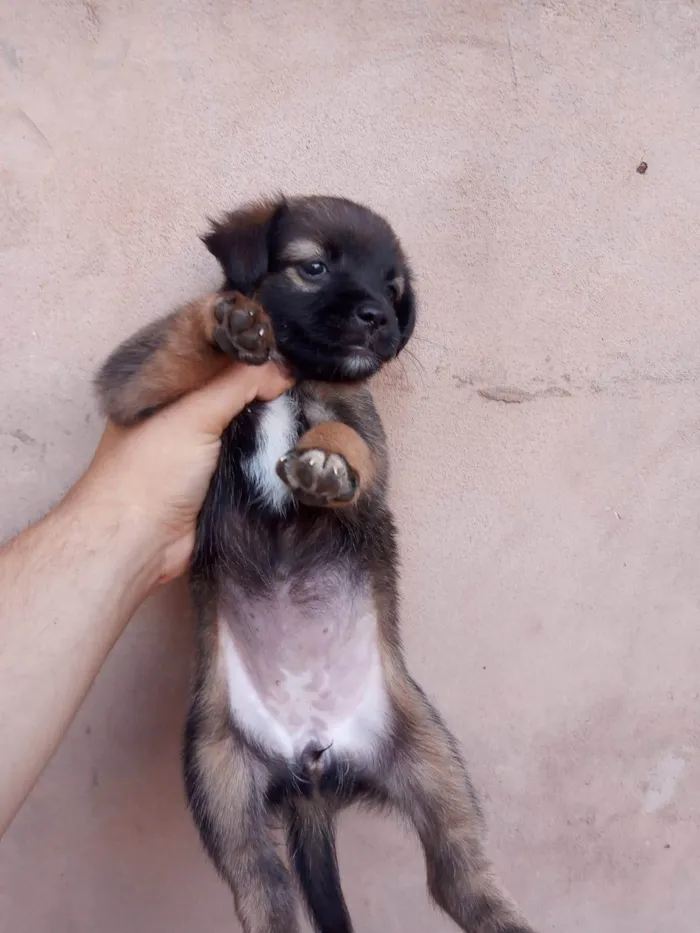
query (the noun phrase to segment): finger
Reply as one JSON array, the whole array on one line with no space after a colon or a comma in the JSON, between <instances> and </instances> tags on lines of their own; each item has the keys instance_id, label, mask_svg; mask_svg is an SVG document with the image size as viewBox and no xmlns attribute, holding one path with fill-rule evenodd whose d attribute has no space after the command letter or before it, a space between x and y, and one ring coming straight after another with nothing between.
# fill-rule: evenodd
<instances>
[{"instance_id":1,"label":"finger","mask_svg":"<svg viewBox=\"0 0 700 933\"><path fill-rule=\"evenodd\" d=\"M257 398L272 400L291 387L294 381L278 363L267 363L261 366L250 366L235 364L204 387L189 395L171 407L172 416L187 418L201 430L219 436L235 416L246 406Z\"/></svg>"},{"instance_id":2,"label":"finger","mask_svg":"<svg viewBox=\"0 0 700 933\"><path fill-rule=\"evenodd\" d=\"M167 547L162 557L162 568L157 583L162 584L167 583L180 576L187 571L195 542L195 530L191 529L175 542Z\"/></svg>"},{"instance_id":3,"label":"finger","mask_svg":"<svg viewBox=\"0 0 700 933\"><path fill-rule=\"evenodd\" d=\"M103 455L111 451L119 441L127 429L118 426L107 419L105 426L94 455L96 457Z\"/></svg>"}]
</instances>

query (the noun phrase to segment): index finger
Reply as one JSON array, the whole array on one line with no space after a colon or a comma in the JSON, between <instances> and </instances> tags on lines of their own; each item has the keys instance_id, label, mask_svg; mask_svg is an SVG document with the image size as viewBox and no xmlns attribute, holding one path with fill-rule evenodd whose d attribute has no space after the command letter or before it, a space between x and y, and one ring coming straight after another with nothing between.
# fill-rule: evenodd
<instances>
[{"instance_id":1,"label":"index finger","mask_svg":"<svg viewBox=\"0 0 700 933\"><path fill-rule=\"evenodd\" d=\"M247 405L256 399L270 401L289 389L295 382L283 366L275 362L269 362L258 367L235 363L205 386L180 400L171 407L173 414L178 410L183 418L192 419L200 430L220 436L232 419Z\"/></svg>"}]
</instances>

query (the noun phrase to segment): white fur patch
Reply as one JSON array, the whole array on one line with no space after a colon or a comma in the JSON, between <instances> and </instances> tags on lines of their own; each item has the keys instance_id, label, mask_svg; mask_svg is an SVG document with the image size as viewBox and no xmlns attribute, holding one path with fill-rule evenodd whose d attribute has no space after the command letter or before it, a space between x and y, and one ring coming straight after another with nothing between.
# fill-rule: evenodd
<instances>
[{"instance_id":1,"label":"white fur patch","mask_svg":"<svg viewBox=\"0 0 700 933\"><path fill-rule=\"evenodd\" d=\"M303 408L304 414L309 425L313 427L325 422L336 420L333 410L318 398L311 398L304 402Z\"/></svg>"},{"instance_id":2,"label":"white fur patch","mask_svg":"<svg viewBox=\"0 0 700 933\"><path fill-rule=\"evenodd\" d=\"M243 460L242 467L246 476L256 491L259 499L270 508L277 511L282 509L290 495L290 491L276 473L276 467L279 460L294 447L298 437L296 401L287 393L263 406L256 433L256 448L254 453Z\"/></svg>"},{"instance_id":3,"label":"white fur patch","mask_svg":"<svg viewBox=\"0 0 700 933\"><path fill-rule=\"evenodd\" d=\"M343 361L342 365L345 375L352 378L358 378L371 373L376 369L377 364L376 360L367 355L359 353L348 357Z\"/></svg>"}]
</instances>

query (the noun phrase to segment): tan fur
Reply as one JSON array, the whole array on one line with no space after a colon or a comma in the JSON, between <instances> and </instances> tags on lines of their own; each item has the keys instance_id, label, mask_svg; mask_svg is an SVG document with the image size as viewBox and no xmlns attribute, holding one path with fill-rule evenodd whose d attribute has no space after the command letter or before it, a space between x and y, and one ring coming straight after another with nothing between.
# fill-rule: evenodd
<instances>
[{"instance_id":1,"label":"tan fur","mask_svg":"<svg viewBox=\"0 0 700 933\"><path fill-rule=\"evenodd\" d=\"M295 446L297 450L321 449L326 453L334 453L343 457L359 479L358 489L354 498L348 502L330 502L330 506L345 507L353 504L359 496L370 486L375 473L374 458L368 446L355 430L338 421L321 423L303 434Z\"/></svg>"},{"instance_id":2,"label":"tan fur","mask_svg":"<svg viewBox=\"0 0 700 933\"><path fill-rule=\"evenodd\" d=\"M198 691L198 704L202 718L197 737L191 749L194 760L191 767L200 775L199 798L191 803L216 825L216 851L210 852L220 874L232 889L238 915L245 933L270 933L271 929L298 933L296 894L288 871L277 853L264 810L264 798L268 777L265 769L229 726L226 677L218 642L218 623L213 622L202 634L203 644L204 677Z\"/></svg>"},{"instance_id":3,"label":"tan fur","mask_svg":"<svg viewBox=\"0 0 700 933\"><path fill-rule=\"evenodd\" d=\"M283 930L294 933L298 930L295 892L286 868L277 853L264 816L265 771L230 730L225 736L208 742L200 737L194 753L201 780L202 801L209 819L215 821L218 846L215 860L220 874L232 887L239 919L246 933L268 933L272 930Z\"/></svg>"},{"instance_id":4,"label":"tan fur","mask_svg":"<svg viewBox=\"0 0 700 933\"><path fill-rule=\"evenodd\" d=\"M397 291L398 297L402 296L405 290L405 277L398 275L394 280L394 285Z\"/></svg>"},{"instance_id":5,"label":"tan fur","mask_svg":"<svg viewBox=\"0 0 700 933\"><path fill-rule=\"evenodd\" d=\"M231 342L244 336L244 328L236 322L238 330L231 332L231 314L250 314L249 329L255 334L264 327L263 349L267 354L272 343L272 330L270 322L259 304L237 292L217 292L205 295L143 330L133 338L133 346L138 348L138 337L143 334L145 351L136 372L130 358L123 364L114 356L107 361L97 380L105 402L106 413L117 423L130 424L146 414L171 403L206 384L226 369L232 362ZM217 336L221 331L230 341L225 353L217 342ZM229 316L224 321L216 314L224 305Z\"/></svg>"},{"instance_id":6,"label":"tan fur","mask_svg":"<svg viewBox=\"0 0 700 933\"><path fill-rule=\"evenodd\" d=\"M214 317L214 306L220 295L210 294L191 303L182 311L173 315L164 344L145 365L138 381L134 381L129 387L133 396L130 403L142 408L159 407L201 387L220 373L229 365L231 361L213 344L213 334L216 324Z\"/></svg>"},{"instance_id":7,"label":"tan fur","mask_svg":"<svg viewBox=\"0 0 700 933\"><path fill-rule=\"evenodd\" d=\"M309 282L302 278L298 271L294 266L291 266L284 271L286 277L294 287L302 291L310 293L318 290L318 285L313 282Z\"/></svg>"},{"instance_id":8,"label":"tan fur","mask_svg":"<svg viewBox=\"0 0 700 933\"><path fill-rule=\"evenodd\" d=\"M295 240L286 245L282 254L282 259L291 263L296 262L306 262L322 258L324 254L323 246L308 238Z\"/></svg>"}]
</instances>

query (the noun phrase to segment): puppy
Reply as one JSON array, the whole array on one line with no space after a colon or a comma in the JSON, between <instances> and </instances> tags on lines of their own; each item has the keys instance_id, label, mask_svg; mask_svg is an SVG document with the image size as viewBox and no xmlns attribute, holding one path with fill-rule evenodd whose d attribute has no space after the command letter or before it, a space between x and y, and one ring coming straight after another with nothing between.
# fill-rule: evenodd
<instances>
[{"instance_id":1,"label":"puppy","mask_svg":"<svg viewBox=\"0 0 700 933\"><path fill-rule=\"evenodd\" d=\"M198 621L198 658L183 753L186 794L205 849L231 888L244 933L296 933L299 929L293 880L271 836L271 817L281 817L288 830L289 858L314 925L320 933L350 933L352 926L339 884L334 835L336 813L353 802L391 807L413 824L424 850L430 894L459 927L471 933L533 933L494 880L482 844L482 815L454 738L406 668L399 631L397 536L387 502L388 463L384 431L365 381L401 352L413 332L416 310L410 269L392 228L372 211L339 197L279 199L239 210L214 225L204 241L227 276L222 291L202 298L136 334L107 360L96 380L105 413L118 424L134 423L212 378L233 359L259 365L276 353L294 369L298 385L274 402L252 404L231 423L223 437L220 461L199 518L190 582Z\"/></svg>"}]
</instances>

